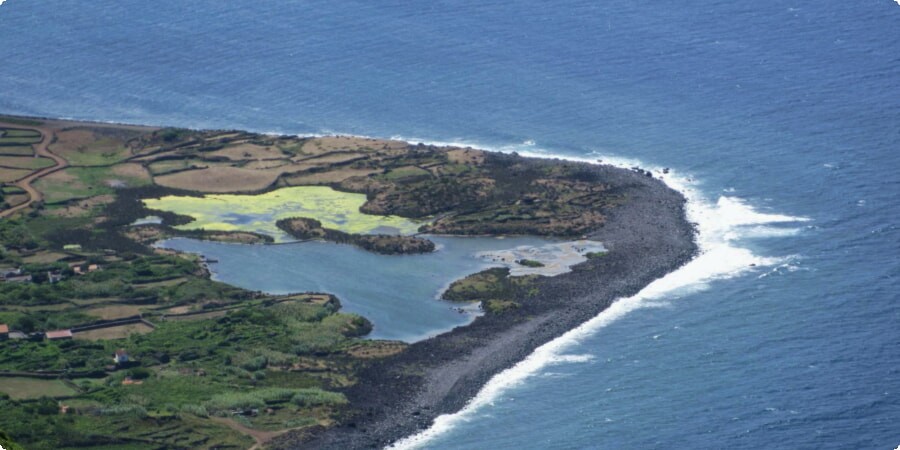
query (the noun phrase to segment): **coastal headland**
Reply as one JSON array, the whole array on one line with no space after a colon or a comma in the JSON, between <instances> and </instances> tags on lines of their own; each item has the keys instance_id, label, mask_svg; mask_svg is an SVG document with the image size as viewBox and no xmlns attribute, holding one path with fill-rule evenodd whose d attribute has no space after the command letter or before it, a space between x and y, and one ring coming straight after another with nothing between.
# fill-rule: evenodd
<instances>
[{"instance_id":1,"label":"coastal headland","mask_svg":"<svg viewBox=\"0 0 900 450\"><path fill-rule=\"evenodd\" d=\"M0 429L28 448L54 448L75 442L81 447L188 448L379 448L429 426L436 416L460 410L491 377L525 358L536 348L595 316L617 298L628 296L688 261L696 252L693 226L684 218L684 197L644 170L403 142L350 136L302 137L264 135L232 130L193 130L0 116L0 173L2 177L0 321L8 339L0 343L0 411ZM469 325L414 343L365 339L372 325L362 316L340 312L340 299L328 293L271 294L248 291L211 280L206 259L152 246L163 238L182 237L260 245L292 239L322 239L397 257L436 250L427 235L527 235L602 243L603 251L578 259L570 271L554 270L552 276L539 275L542 262L524 258L456 280L442 296L447 300L478 303L484 313Z\"/></svg>"}]
</instances>

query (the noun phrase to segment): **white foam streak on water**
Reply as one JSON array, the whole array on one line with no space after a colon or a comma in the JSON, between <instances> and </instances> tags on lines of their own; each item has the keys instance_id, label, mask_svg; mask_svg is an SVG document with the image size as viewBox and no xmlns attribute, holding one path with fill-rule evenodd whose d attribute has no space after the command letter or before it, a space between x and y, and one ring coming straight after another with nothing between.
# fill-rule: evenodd
<instances>
[{"instance_id":1,"label":"white foam streak on water","mask_svg":"<svg viewBox=\"0 0 900 450\"><path fill-rule=\"evenodd\" d=\"M713 280L734 277L762 266L772 266L783 262L785 258L765 257L757 255L735 242L747 237L772 237L789 235L800 231L796 229L765 227L770 224L807 221L807 218L760 212L736 197L723 196L711 203L694 186L694 181L673 171L662 175L663 169L644 165L638 161L621 158L602 157L603 163L628 168L639 166L663 177L667 185L681 192L687 199L686 212L688 220L696 224L699 255L684 266L652 282L637 294L631 297L619 299L593 319L538 348L523 361L493 377L461 411L437 417L432 427L420 433L403 439L392 445L390 449L409 449L420 448L436 437L453 428L456 424L467 421L475 411L489 405L505 391L552 364L584 362L590 360L581 356L565 355L565 351L582 340L632 311L647 307L655 307L678 296L676 294L705 288ZM494 150L509 152L517 151L525 156L555 157L596 163L596 159L563 157L519 146ZM478 148L486 148L475 144L443 143L431 143L436 145L472 146Z\"/></svg>"}]
</instances>

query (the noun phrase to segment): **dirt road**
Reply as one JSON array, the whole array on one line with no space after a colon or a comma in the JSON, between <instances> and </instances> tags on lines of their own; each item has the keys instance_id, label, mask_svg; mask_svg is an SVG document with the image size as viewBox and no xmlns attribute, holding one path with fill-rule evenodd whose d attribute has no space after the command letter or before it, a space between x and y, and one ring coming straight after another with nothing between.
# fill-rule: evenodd
<instances>
[{"instance_id":1,"label":"dirt road","mask_svg":"<svg viewBox=\"0 0 900 450\"><path fill-rule=\"evenodd\" d=\"M253 438L257 442L248 450L258 450L269 441L278 436L291 430L269 431L256 430L238 423L229 418L215 417L209 417L213 421L222 424L236 431L246 434Z\"/></svg>"},{"instance_id":2,"label":"dirt road","mask_svg":"<svg viewBox=\"0 0 900 450\"><path fill-rule=\"evenodd\" d=\"M0 218L6 218L30 206L35 202L43 199L43 195L32 186L32 182L42 177L63 169L69 166L68 161L61 157L52 153L48 148L54 136L53 131L50 127L44 126L26 126L0 121L0 126L9 128L28 129L36 130L40 132L42 136L41 141L33 146L38 156L50 158L55 162L54 166L48 167L37 171L15 182L15 185L21 188L28 194L29 198L26 202L0 212Z\"/></svg>"}]
</instances>

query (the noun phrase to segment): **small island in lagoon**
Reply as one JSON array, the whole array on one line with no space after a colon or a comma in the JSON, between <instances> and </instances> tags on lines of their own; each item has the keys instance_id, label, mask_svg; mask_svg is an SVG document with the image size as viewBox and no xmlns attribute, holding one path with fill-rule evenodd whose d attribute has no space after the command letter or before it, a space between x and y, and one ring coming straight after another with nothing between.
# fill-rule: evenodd
<instances>
[{"instance_id":1,"label":"small island in lagoon","mask_svg":"<svg viewBox=\"0 0 900 450\"><path fill-rule=\"evenodd\" d=\"M207 131L0 117L0 153L5 159L2 220L4 282L0 284L0 321L7 326L7 341L0 343L0 390L8 395L0 412L0 428L29 448L128 446L138 448L248 447L256 443L276 448L363 447L387 444L430 424L435 416L460 409L490 377L524 358L534 348L595 315L616 298L633 292L691 258L695 250L690 226L684 219L683 198L644 171L369 138L272 136L236 131ZM339 254L403 261L454 260L453 267L434 275L441 288L395 305L411 311L423 304L464 318L463 326L439 320L416 332L429 339L380 340L368 338L373 327L392 327L389 321L347 311L377 310L381 303L357 304L352 294L345 309L335 292L274 292L249 266L236 272L262 281L249 290L209 273L234 262L225 256L172 251L178 244L240 248L267 261L266 251L289 256L315 250L320 265ZM377 277L356 287L412 292L401 280L378 283L378 261L332 274L351 281L360 270ZM478 305L479 317L456 313L457 305ZM284 265L265 268L268 273L291 270ZM531 236L505 241L487 236Z\"/></svg>"}]
</instances>

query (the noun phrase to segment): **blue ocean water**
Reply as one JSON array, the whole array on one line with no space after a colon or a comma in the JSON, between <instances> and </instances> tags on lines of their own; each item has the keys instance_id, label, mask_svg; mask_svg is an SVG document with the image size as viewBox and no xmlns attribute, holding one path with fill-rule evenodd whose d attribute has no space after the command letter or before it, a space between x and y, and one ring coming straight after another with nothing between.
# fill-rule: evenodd
<instances>
[{"instance_id":1,"label":"blue ocean water","mask_svg":"<svg viewBox=\"0 0 900 450\"><path fill-rule=\"evenodd\" d=\"M536 365L526 377L503 384L483 403L419 443L432 448L892 448L900 444L900 230L900 7L893 0L728 2L716 0L671 3L611 1L303 2L149 2L98 0L93 2L7 0L0 9L0 112L98 120L295 133L343 133L469 143L491 148L592 158L620 157L678 170L682 185L691 186L714 249L723 266L749 259L760 263L749 270L711 272L603 320L559 346L561 353ZM808 218L807 222L752 221L755 213Z\"/></svg>"}]
</instances>

